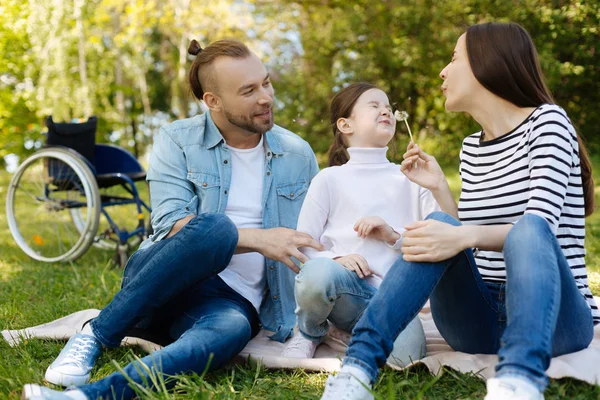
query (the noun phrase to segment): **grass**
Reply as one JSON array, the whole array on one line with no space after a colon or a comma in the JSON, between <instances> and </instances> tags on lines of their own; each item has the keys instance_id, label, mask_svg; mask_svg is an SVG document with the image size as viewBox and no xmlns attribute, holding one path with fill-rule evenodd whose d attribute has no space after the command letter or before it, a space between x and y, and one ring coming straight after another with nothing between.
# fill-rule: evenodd
<instances>
[{"instance_id":1,"label":"grass","mask_svg":"<svg viewBox=\"0 0 600 400\"><path fill-rule=\"evenodd\" d=\"M0 214L0 329L18 329L47 322L83 308L102 308L118 290L122 271L111 266L112 252L92 248L76 262L64 264L45 264L30 259L17 247L8 230L5 213ZM267 371L258 364L230 367L204 375L184 375L175 377L176 383L173 390L139 396L144 399L317 399L321 396L327 374L299 371ZM467 399L482 398L485 393L485 383L473 374L462 374L446 368L440 376L434 377L423 367L417 367L401 372L385 369L375 388L376 395L383 399ZM13 348L0 339L0 398L17 399L24 383L41 383L46 368L60 352L64 342L30 339ZM600 294L600 211L587 220L588 232L587 241L589 274L593 293ZM545 398L600 399L600 386L593 386L571 379L552 380ZM119 348L104 351L93 373L92 379L97 380L117 370L115 362L123 366L131 357L144 356L143 350ZM10 176L0 172L0 206L3 211L7 187ZM449 178L454 191L458 191L459 177L453 173ZM600 187L596 187L596 198L600 203ZM600 158L595 161L596 171L600 171ZM595 181L600 182L600 174ZM455 167L447 171L456 171Z\"/></svg>"}]
</instances>

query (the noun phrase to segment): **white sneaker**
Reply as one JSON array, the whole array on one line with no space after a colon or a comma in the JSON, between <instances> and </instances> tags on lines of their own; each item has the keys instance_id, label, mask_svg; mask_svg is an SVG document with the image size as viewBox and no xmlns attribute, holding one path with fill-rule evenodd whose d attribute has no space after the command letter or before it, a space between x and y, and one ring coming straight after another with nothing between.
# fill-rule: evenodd
<instances>
[{"instance_id":1,"label":"white sneaker","mask_svg":"<svg viewBox=\"0 0 600 400\"><path fill-rule=\"evenodd\" d=\"M318 344L307 339L299 332L295 332L294 336L284 349L281 354L282 357L297 358L313 358L315 352Z\"/></svg>"},{"instance_id":2,"label":"white sneaker","mask_svg":"<svg viewBox=\"0 0 600 400\"><path fill-rule=\"evenodd\" d=\"M543 394L529 381L524 378L519 378L513 376L509 377L492 378L487 381L487 394L483 400L543 400L544 398Z\"/></svg>"},{"instance_id":3,"label":"white sneaker","mask_svg":"<svg viewBox=\"0 0 600 400\"><path fill-rule=\"evenodd\" d=\"M360 369L356 367L345 367L335 376L330 375L326 381L325 390L320 400L373 400L374 397L371 391L371 385L368 383L369 379L366 374Z\"/></svg>"},{"instance_id":4,"label":"white sneaker","mask_svg":"<svg viewBox=\"0 0 600 400\"><path fill-rule=\"evenodd\" d=\"M45 375L45 380L55 385L66 386L80 386L85 384L89 381L92 369L96 361L100 354L102 347L101 343L93 336L84 334L80 332L71 337L57 358L48 368Z\"/></svg>"},{"instance_id":5,"label":"white sneaker","mask_svg":"<svg viewBox=\"0 0 600 400\"><path fill-rule=\"evenodd\" d=\"M53 390L49 388L34 384L26 384L23 389L22 393L21 400L87 400L87 396L82 392L78 390L70 390L63 392Z\"/></svg>"}]
</instances>

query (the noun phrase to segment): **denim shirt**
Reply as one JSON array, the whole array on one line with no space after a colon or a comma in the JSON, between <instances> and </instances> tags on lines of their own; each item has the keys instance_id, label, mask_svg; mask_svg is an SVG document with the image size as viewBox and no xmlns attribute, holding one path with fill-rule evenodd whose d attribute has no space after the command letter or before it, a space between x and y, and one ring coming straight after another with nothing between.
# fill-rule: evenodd
<instances>
[{"instance_id":1,"label":"denim shirt","mask_svg":"<svg viewBox=\"0 0 600 400\"><path fill-rule=\"evenodd\" d=\"M220 132L210 116L210 111L195 117L176 121L163 127L155 139L148 170L147 179L149 183L152 212L151 218L154 234L140 245L140 249L148 247L164 238L178 220L192 214L225 212L231 180L231 155ZM263 204L263 228L283 227L295 229L300 209L310 182L318 171L318 165L314 154L308 143L293 133L276 125L266 133L265 171L262 200ZM260 308L259 316L263 328L275 332L271 339L283 342L291 335L295 322L294 273L285 264L265 258L267 289Z\"/></svg>"}]
</instances>

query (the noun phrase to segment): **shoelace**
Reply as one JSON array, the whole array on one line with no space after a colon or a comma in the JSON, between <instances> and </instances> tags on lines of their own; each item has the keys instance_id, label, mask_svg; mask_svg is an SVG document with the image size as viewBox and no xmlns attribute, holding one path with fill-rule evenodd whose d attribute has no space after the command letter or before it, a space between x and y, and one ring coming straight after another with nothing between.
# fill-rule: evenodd
<instances>
[{"instance_id":1,"label":"shoelace","mask_svg":"<svg viewBox=\"0 0 600 400\"><path fill-rule=\"evenodd\" d=\"M80 366L84 367L85 361L87 357L95 346L95 342L93 338L82 337L76 339L73 344L69 352L65 358L65 363L74 363Z\"/></svg>"},{"instance_id":2,"label":"shoelace","mask_svg":"<svg viewBox=\"0 0 600 400\"><path fill-rule=\"evenodd\" d=\"M287 351L298 350L304 350L311 343L304 339L298 332L295 337L292 340L286 347L286 353Z\"/></svg>"},{"instance_id":3,"label":"shoelace","mask_svg":"<svg viewBox=\"0 0 600 400\"><path fill-rule=\"evenodd\" d=\"M335 377L331 377L327 380L326 384L327 388L327 394L329 398L343 400L348 398L352 398L352 394L357 390L360 384L357 379L352 379L352 375L345 373L340 373Z\"/></svg>"}]
</instances>

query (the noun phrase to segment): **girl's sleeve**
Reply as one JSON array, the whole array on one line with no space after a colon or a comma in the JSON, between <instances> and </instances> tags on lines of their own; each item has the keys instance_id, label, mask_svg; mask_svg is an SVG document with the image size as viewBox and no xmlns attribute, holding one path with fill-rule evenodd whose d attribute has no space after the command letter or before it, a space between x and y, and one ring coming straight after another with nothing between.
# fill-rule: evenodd
<instances>
[{"instance_id":1,"label":"girl's sleeve","mask_svg":"<svg viewBox=\"0 0 600 400\"><path fill-rule=\"evenodd\" d=\"M329 193L326 173L325 170L317 174L311 183L304 201L300 212L297 226L297 230L309 234L317 241L321 243L321 237L323 233L328 219L329 211ZM331 258L335 257L335 254L327 249L323 251L318 251L309 247L304 247L299 249L310 259L322 257Z\"/></svg>"},{"instance_id":2,"label":"girl's sleeve","mask_svg":"<svg viewBox=\"0 0 600 400\"><path fill-rule=\"evenodd\" d=\"M529 197L525 213L538 215L546 219L552 230L556 233L567 193L571 172L574 168L579 169L578 147L576 133L564 111L558 107L554 107L542 114L534 124L529 139L529 172L530 176L529 191Z\"/></svg>"}]
</instances>

